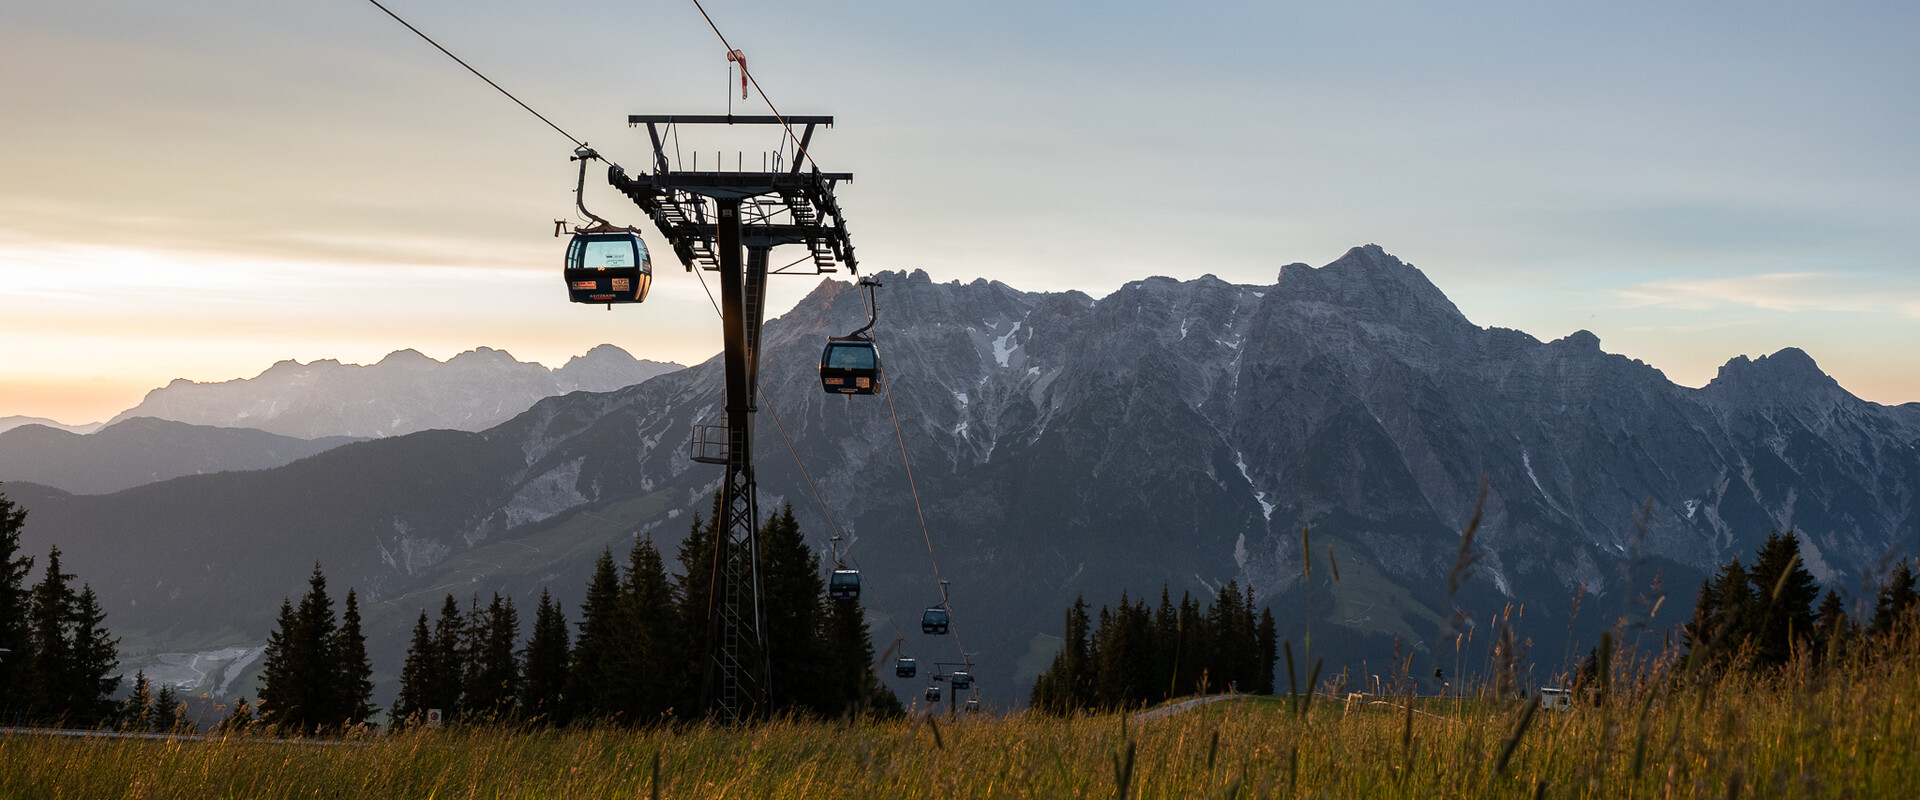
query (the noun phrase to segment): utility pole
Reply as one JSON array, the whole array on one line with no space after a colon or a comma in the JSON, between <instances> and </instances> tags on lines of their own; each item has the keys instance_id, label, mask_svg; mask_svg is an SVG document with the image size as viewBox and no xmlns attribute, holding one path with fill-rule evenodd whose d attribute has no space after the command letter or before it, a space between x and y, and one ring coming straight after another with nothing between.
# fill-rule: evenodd
<instances>
[{"instance_id":1,"label":"utility pole","mask_svg":"<svg viewBox=\"0 0 1920 800\"><path fill-rule=\"evenodd\" d=\"M769 655L757 542L758 512L752 456L752 416L756 409L758 358L770 250L780 245L806 245L808 255L770 274L819 274L837 272L840 265L857 275L857 263L833 189L852 174L821 172L806 150L818 125L832 126L832 116L630 115L629 126L645 125L655 153L650 173L629 177L618 165L609 167L608 182L644 210L687 270L701 269L719 272L724 350L725 418L722 425L696 425L689 455L695 461L725 466L718 534L714 547L706 651L702 672L702 705L723 722L736 723L764 714L771 708ZM716 153L711 170L684 169L669 159L662 128L710 124L783 126L780 151L766 156L758 172L742 171L744 156L736 157L734 171L724 171L724 157Z\"/></svg>"}]
</instances>

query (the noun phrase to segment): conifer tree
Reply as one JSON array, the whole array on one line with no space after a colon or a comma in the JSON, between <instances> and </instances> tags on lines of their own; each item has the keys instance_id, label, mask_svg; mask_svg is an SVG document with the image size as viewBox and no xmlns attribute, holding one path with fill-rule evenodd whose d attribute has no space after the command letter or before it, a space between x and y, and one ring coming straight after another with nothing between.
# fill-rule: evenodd
<instances>
[{"instance_id":1,"label":"conifer tree","mask_svg":"<svg viewBox=\"0 0 1920 800\"><path fill-rule=\"evenodd\" d=\"M1208 615L1207 626L1211 633L1212 645L1209 663L1210 691L1250 691L1254 681L1257 646L1252 617L1236 580L1231 580L1221 588Z\"/></svg>"},{"instance_id":2,"label":"conifer tree","mask_svg":"<svg viewBox=\"0 0 1920 800\"><path fill-rule=\"evenodd\" d=\"M71 637L74 597L68 583L76 576L62 572L59 548L50 547L44 579L33 587L30 597L31 639L25 666L26 708L30 713L45 718L65 717L71 712L74 699L69 678L76 663Z\"/></svg>"},{"instance_id":3,"label":"conifer tree","mask_svg":"<svg viewBox=\"0 0 1920 800\"><path fill-rule=\"evenodd\" d=\"M627 676L620 673L621 641L621 597L619 576L609 549L602 551L590 579L570 660L566 693L574 717L609 717L619 711L617 700L620 684Z\"/></svg>"},{"instance_id":4,"label":"conifer tree","mask_svg":"<svg viewBox=\"0 0 1920 800\"><path fill-rule=\"evenodd\" d=\"M825 590L817 555L806 546L790 503L760 527L759 550L768 662L772 665L771 689L775 713L790 711L829 714L837 712L821 693L835 691L826 685L821 668L823 661L818 635Z\"/></svg>"},{"instance_id":5,"label":"conifer tree","mask_svg":"<svg viewBox=\"0 0 1920 800\"><path fill-rule=\"evenodd\" d=\"M496 592L484 612L476 608L468 620L469 638L469 661L467 665L464 696L467 712L480 718L500 719L509 716L516 708L520 687L520 670L514 648L519 626L517 612L510 601Z\"/></svg>"},{"instance_id":6,"label":"conifer tree","mask_svg":"<svg viewBox=\"0 0 1920 800\"><path fill-rule=\"evenodd\" d=\"M683 673L686 677L678 705L684 718L697 718L707 712L699 704L703 681L708 669L706 646L709 629L710 606L717 599L712 596L715 544L719 536L718 521L720 517L719 495L715 496L711 516L704 519L697 514L693 517L688 534L682 541L676 553L676 560L680 568L674 592L679 602L679 628L681 635Z\"/></svg>"},{"instance_id":7,"label":"conifer tree","mask_svg":"<svg viewBox=\"0 0 1920 800\"><path fill-rule=\"evenodd\" d=\"M666 573L662 558L649 537L639 537L630 553L628 566L621 585L622 616L631 657L621 660L632 665L631 684L621 710L633 722L645 722L657 719L671 710L684 693L684 635L681 630L672 585Z\"/></svg>"},{"instance_id":8,"label":"conifer tree","mask_svg":"<svg viewBox=\"0 0 1920 800\"><path fill-rule=\"evenodd\" d=\"M464 707L463 698L467 658L467 617L463 615L453 595L448 593L444 598L440 614L435 622L428 650L428 696L436 705L427 707L441 709L445 720L461 719Z\"/></svg>"},{"instance_id":9,"label":"conifer tree","mask_svg":"<svg viewBox=\"0 0 1920 800\"><path fill-rule=\"evenodd\" d=\"M26 582L32 570L33 558L20 555L20 538L27 512L0 493L0 650L8 651L0 656L0 712L25 709L29 703L25 685L26 665L33 661L31 617L31 599Z\"/></svg>"},{"instance_id":10,"label":"conifer tree","mask_svg":"<svg viewBox=\"0 0 1920 800\"><path fill-rule=\"evenodd\" d=\"M1821 657L1829 660L1840 656L1846 649L1848 641L1852 635L1852 621L1845 609L1844 603L1836 592L1830 588L1825 594L1818 609L1815 624L1815 642Z\"/></svg>"},{"instance_id":11,"label":"conifer tree","mask_svg":"<svg viewBox=\"0 0 1920 800\"><path fill-rule=\"evenodd\" d=\"M1172 603L1168 587L1163 583L1161 597L1153 618L1153 642L1154 662L1152 666L1151 681L1156 696L1160 698L1170 697L1177 693L1176 684L1177 661L1182 637L1179 627L1179 612Z\"/></svg>"},{"instance_id":12,"label":"conifer tree","mask_svg":"<svg viewBox=\"0 0 1920 800\"><path fill-rule=\"evenodd\" d=\"M244 695L237 698L228 716L218 723L215 732L221 735L240 735L248 732L255 722L254 709Z\"/></svg>"},{"instance_id":13,"label":"conifer tree","mask_svg":"<svg viewBox=\"0 0 1920 800\"><path fill-rule=\"evenodd\" d=\"M1259 666L1252 689L1254 693L1272 695L1275 691L1275 672L1278 655L1276 625L1270 609L1263 607L1256 633L1257 653Z\"/></svg>"},{"instance_id":14,"label":"conifer tree","mask_svg":"<svg viewBox=\"0 0 1920 800\"><path fill-rule=\"evenodd\" d=\"M1148 669L1153 660L1149 635L1149 618L1143 603L1129 603L1127 595L1123 592L1119 605L1110 612L1103 606L1100 618L1101 624L1093 636L1093 652L1097 653L1097 670L1095 674L1095 703L1098 707L1114 709L1134 708L1148 702L1152 688L1148 683L1151 674Z\"/></svg>"},{"instance_id":15,"label":"conifer tree","mask_svg":"<svg viewBox=\"0 0 1920 800\"><path fill-rule=\"evenodd\" d=\"M164 685L154 697L152 714L153 728L156 732L171 733L178 731L184 723L179 714L181 704L173 685Z\"/></svg>"},{"instance_id":16,"label":"conifer tree","mask_svg":"<svg viewBox=\"0 0 1920 800\"><path fill-rule=\"evenodd\" d=\"M569 640L564 613L559 605L544 588L536 613L532 634L523 652L524 676L523 711L547 722L565 722L564 695L568 672Z\"/></svg>"},{"instance_id":17,"label":"conifer tree","mask_svg":"<svg viewBox=\"0 0 1920 800\"><path fill-rule=\"evenodd\" d=\"M1819 597L1819 586L1801 562L1798 538L1791 532L1783 534L1776 531L1771 534L1757 553L1750 579L1754 585L1755 604L1749 621L1750 631L1754 639L1754 662L1756 667L1767 668L1786 664L1797 650L1805 649L1812 636L1814 619L1813 604Z\"/></svg>"},{"instance_id":18,"label":"conifer tree","mask_svg":"<svg viewBox=\"0 0 1920 800\"><path fill-rule=\"evenodd\" d=\"M331 728L345 722L351 710L345 706L339 680L342 672L336 651L338 622L326 590L326 579L318 562L309 580L309 589L296 610L283 602L278 630L270 634L263 671L259 709L263 722L297 733L320 727Z\"/></svg>"},{"instance_id":19,"label":"conifer tree","mask_svg":"<svg viewBox=\"0 0 1920 800\"><path fill-rule=\"evenodd\" d=\"M1087 603L1081 595L1065 612L1062 648L1046 672L1037 680L1031 702L1036 708L1056 714L1066 714L1076 709L1091 708L1096 701L1094 682L1095 655Z\"/></svg>"},{"instance_id":20,"label":"conifer tree","mask_svg":"<svg viewBox=\"0 0 1920 800\"><path fill-rule=\"evenodd\" d=\"M297 702L294 685L299 679L292 652L296 648L298 620L290 598L284 598L263 653L261 680L262 720L271 723L277 722L291 714ZM266 712L269 707L275 711Z\"/></svg>"},{"instance_id":21,"label":"conifer tree","mask_svg":"<svg viewBox=\"0 0 1920 800\"><path fill-rule=\"evenodd\" d=\"M1690 650L1688 660L1699 668L1713 668L1722 665L1749 640L1752 629L1756 603L1749 576L1737 555L1702 585L1693 618L1685 627L1684 634Z\"/></svg>"},{"instance_id":22,"label":"conifer tree","mask_svg":"<svg viewBox=\"0 0 1920 800\"><path fill-rule=\"evenodd\" d=\"M829 600L827 604L824 626L825 674L823 678L823 690L828 708L885 717L899 714L902 709L899 699L877 679L870 667L875 657L868 624L857 600Z\"/></svg>"},{"instance_id":23,"label":"conifer tree","mask_svg":"<svg viewBox=\"0 0 1920 800\"><path fill-rule=\"evenodd\" d=\"M112 713L113 703L110 698L118 689L121 679L113 674L118 666L117 649L119 638L111 636L104 624L106 615L90 585L83 584L82 590L75 598L75 605L69 615L73 622L73 637L69 650L73 659L68 679L71 711L78 721L93 723L107 719Z\"/></svg>"},{"instance_id":24,"label":"conifer tree","mask_svg":"<svg viewBox=\"0 0 1920 800\"><path fill-rule=\"evenodd\" d=\"M1909 562L1904 561L1884 579L1876 595L1876 602L1870 625L1870 634L1884 645L1893 645L1898 637L1904 633L1903 626L1913 626L1916 609L1920 609L1920 592L1916 592L1916 576Z\"/></svg>"},{"instance_id":25,"label":"conifer tree","mask_svg":"<svg viewBox=\"0 0 1920 800\"><path fill-rule=\"evenodd\" d=\"M152 727L151 715L153 707L153 700L150 681L146 677L143 670L138 670L131 686L128 698L121 703L118 725L119 730L145 732Z\"/></svg>"},{"instance_id":26,"label":"conifer tree","mask_svg":"<svg viewBox=\"0 0 1920 800\"><path fill-rule=\"evenodd\" d=\"M1207 684L1210 678L1208 667L1214 647L1212 633L1207 622L1207 616L1189 592L1183 592L1183 597L1177 612L1179 635L1176 645L1175 674L1170 685L1174 688L1169 696L1180 696L1211 691Z\"/></svg>"},{"instance_id":27,"label":"conifer tree","mask_svg":"<svg viewBox=\"0 0 1920 800\"><path fill-rule=\"evenodd\" d=\"M344 711L343 721L349 726L364 722L379 710L372 705L373 683L371 679L372 671L355 590L350 588L346 597L335 655L335 666L338 671L333 680L338 696L336 706Z\"/></svg>"},{"instance_id":28,"label":"conifer tree","mask_svg":"<svg viewBox=\"0 0 1920 800\"><path fill-rule=\"evenodd\" d=\"M422 724L427 709L444 707L434 702L433 643L426 612L423 608L414 628L401 673L399 693L391 714L395 728L409 723Z\"/></svg>"}]
</instances>

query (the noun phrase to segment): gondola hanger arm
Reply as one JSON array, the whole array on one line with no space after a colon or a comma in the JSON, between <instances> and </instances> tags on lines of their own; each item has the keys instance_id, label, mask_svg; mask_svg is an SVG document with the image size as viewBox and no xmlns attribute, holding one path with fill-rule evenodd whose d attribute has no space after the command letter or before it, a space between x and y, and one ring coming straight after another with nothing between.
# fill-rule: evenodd
<instances>
[{"instance_id":1,"label":"gondola hanger arm","mask_svg":"<svg viewBox=\"0 0 1920 800\"><path fill-rule=\"evenodd\" d=\"M587 210L584 205L584 182L586 167L589 160L599 159L599 154L589 146L583 143L569 160L580 162L579 176L576 186L576 206L582 215L594 221L595 225L590 227L596 229L611 228L610 223Z\"/></svg>"}]
</instances>

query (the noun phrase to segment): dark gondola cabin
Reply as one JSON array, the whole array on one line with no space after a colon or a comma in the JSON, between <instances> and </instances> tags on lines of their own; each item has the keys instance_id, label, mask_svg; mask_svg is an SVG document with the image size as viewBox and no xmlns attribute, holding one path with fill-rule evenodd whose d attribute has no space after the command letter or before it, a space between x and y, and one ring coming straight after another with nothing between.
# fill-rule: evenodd
<instances>
[{"instance_id":1,"label":"dark gondola cabin","mask_svg":"<svg viewBox=\"0 0 1920 800\"><path fill-rule=\"evenodd\" d=\"M851 569L835 569L831 574L828 586L828 594L831 600L856 600L860 597L861 581L859 570Z\"/></svg>"},{"instance_id":2,"label":"dark gondola cabin","mask_svg":"<svg viewBox=\"0 0 1920 800\"><path fill-rule=\"evenodd\" d=\"M939 685L935 684L930 684L927 688L925 696L928 702L938 702L941 698L941 689Z\"/></svg>"},{"instance_id":3,"label":"dark gondola cabin","mask_svg":"<svg viewBox=\"0 0 1920 800\"><path fill-rule=\"evenodd\" d=\"M593 304L636 303L644 301L650 288L651 278L650 256L644 243L637 234L622 231L578 233L574 235L568 249L564 269L564 276L572 302Z\"/></svg>"},{"instance_id":4,"label":"dark gondola cabin","mask_svg":"<svg viewBox=\"0 0 1920 800\"><path fill-rule=\"evenodd\" d=\"M976 697L971 697L965 702L964 710L968 712L978 712L980 709L980 700Z\"/></svg>"},{"instance_id":5,"label":"dark gondola cabin","mask_svg":"<svg viewBox=\"0 0 1920 800\"><path fill-rule=\"evenodd\" d=\"M865 339L829 339L823 352L819 372L823 389L827 393L870 395L878 390L880 383L879 361L874 343Z\"/></svg>"},{"instance_id":6,"label":"dark gondola cabin","mask_svg":"<svg viewBox=\"0 0 1920 800\"><path fill-rule=\"evenodd\" d=\"M971 688L972 680L969 672L963 671L957 671L952 674L950 679L953 687L956 691L965 690Z\"/></svg>"},{"instance_id":7,"label":"dark gondola cabin","mask_svg":"<svg viewBox=\"0 0 1920 800\"><path fill-rule=\"evenodd\" d=\"M941 635L947 635L950 621L949 612L941 607L930 607L923 612L922 628L924 634Z\"/></svg>"},{"instance_id":8,"label":"dark gondola cabin","mask_svg":"<svg viewBox=\"0 0 1920 800\"><path fill-rule=\"evenodd\" d=\"M917 672L917 663L916 659L908 657L902 657L895 660L896 676L902 678L911 678L916 676Z\"/></svg>"}]
</instances>

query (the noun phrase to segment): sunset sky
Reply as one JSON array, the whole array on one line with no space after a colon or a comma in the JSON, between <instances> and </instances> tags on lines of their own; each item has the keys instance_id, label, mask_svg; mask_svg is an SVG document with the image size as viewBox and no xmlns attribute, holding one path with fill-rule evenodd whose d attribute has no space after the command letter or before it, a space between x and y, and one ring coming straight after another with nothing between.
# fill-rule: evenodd
<instances>
[{"instance_id":1,"label":"sunset sky","mask_svg":"<svg viewBox=\"0 0 1920 800\"><path fill-rule=\"evenodd\" d=\"M1267 285L1286 262L1325 263L1370 241L1421 268L1475 322L1553 339L1582 328L1687 386L1703 385L1728 358L1801 346L1853 393L1881 403L1920 402L1920 48L1920 7L1910 3L1556 2L1439 3L745 2L702 0L783 113L836 115L813 149L823 168L856 174L839 196L866 269L924 269L939 281L991 278L1025 290L1080 289L1096 296L1152 274ZM279 359L369 362L409 346L439 359L485 344L552 367L605 341L645 358L694 363L719 350L719 328L699 283L658 243L653 299L613 311L566 303L552 221L573 216L571 144L364 1L11 0L0 14L0 411L80 423L106 419L175 377L211 382L255 375ZM628 113L726 113L765 113L760 100L741 102L722 48L691 2L393 0L387 5L547 116L633 170L648 159L645 131L625 127ZM763 133L683 131L687 150L759 153L777 143ZM621 224L644 217L601 183L588 208ZM777 279L771 313L789 309L818 279Z\"/></svg>"}]
</instances>

